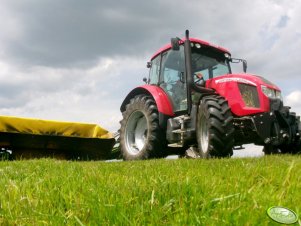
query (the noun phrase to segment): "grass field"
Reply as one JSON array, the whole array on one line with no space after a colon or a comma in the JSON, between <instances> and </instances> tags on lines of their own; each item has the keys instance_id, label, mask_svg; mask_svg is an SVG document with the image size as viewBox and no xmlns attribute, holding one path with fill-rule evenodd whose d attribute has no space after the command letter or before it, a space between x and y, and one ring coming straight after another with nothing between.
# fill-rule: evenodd
<instances>
[{"instance_id":1,"label":"grass field","mask_svg":"<svg viewBox=\"0 0 301 226\"><path fill-rule=\"evenodd\" d=\"M292 209L300 215L301 211L301 156L272 156L257 158L197 160L182 159L176 160L158 160L127 162L75 162L50 159L19 161L0 161L0 225L278 225L265 215L268 208L275 205L282 205Z\"/></svg>"}]
</instances>

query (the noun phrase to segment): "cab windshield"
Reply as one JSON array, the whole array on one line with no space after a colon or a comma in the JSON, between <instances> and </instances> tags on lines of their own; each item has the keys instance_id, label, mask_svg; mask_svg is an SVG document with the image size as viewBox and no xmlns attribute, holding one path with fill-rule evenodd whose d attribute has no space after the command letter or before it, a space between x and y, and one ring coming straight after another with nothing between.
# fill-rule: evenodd
<instances>
[{"instance_id":1,"label":"cab windshield","mask_svg":"<svg viewBox=\"0 0 301 226\"><path fill-rule=\"evenodd\" d=\"M202 75L204 80L210 79L222 75L231 73L229 62L227 58L226 59L225 54L211 47L203 46L199 44L195 44L193 43L191 48L192 54L192 70L193 74L200 74Z\"/></svg>"}]
</instances>

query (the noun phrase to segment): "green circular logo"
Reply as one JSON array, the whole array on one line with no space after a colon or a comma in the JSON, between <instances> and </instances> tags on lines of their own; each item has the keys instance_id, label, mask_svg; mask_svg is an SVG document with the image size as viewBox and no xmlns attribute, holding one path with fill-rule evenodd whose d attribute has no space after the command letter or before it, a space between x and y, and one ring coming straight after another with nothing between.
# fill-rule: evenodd
<instances>
[{"instance_id":1,"label":"green circular logo","mask_svg":"<svg viewBox=\"0 0 301 226\"><path fill-rule=\"evenodd\" d=\"M285 207L276 206L272 206L274 207L270 207L267 211L267 214L270 218L279 223L286 224L293 224L297 222L298 221L298 217L296 213L293 211Z\"/></svg>"}]
</instances>

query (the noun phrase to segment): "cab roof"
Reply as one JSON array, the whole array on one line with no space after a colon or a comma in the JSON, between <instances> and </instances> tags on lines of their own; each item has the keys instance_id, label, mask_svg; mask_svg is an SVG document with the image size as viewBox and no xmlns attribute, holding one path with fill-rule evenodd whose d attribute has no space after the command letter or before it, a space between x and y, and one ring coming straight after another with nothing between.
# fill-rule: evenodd
<instances>
[{"instance_id":1,"label":"cab roof","mask_svg":"<svg viewBox=\"0 0 301 226\"><path fill-rule=\"evenodd\" d=\"M229 50L227 50L227 49L210 43L206 41L194 38L189 38L189 40L193 43L199 43L199 44L214 48L222 52L230 54ZM163 52L167 51L167 50L171 49L171 44L167 44L167 45L159 49L151 58L152 61L156 56L157 56ZM183 44L185 40L186 39L181 39L180 42L180 44Z\"/></svg>"}]
</instances>

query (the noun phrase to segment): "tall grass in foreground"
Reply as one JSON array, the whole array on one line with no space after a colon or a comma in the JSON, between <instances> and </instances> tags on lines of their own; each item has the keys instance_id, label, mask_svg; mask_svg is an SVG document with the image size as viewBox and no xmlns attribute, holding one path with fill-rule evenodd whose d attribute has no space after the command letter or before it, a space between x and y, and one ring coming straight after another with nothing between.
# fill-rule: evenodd
<instances>
[{"instance_id":1,"label":"tall grass in foreground","mask_svg":"<svg viewBox=\"0 0 301 226\"><path fill-rule=\"evenodd\" d=\"M268 218L266 214L268 207L275 205L282 205L288 207L301 215L301 156L269 156L260 158L228 159L196 160L181 159L177 160L159 160L109 163L101 162L75 162L47 159L26 161L0 162L0 225L166 225L278 225Z\"/></svg>"}]
</instances>

